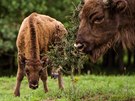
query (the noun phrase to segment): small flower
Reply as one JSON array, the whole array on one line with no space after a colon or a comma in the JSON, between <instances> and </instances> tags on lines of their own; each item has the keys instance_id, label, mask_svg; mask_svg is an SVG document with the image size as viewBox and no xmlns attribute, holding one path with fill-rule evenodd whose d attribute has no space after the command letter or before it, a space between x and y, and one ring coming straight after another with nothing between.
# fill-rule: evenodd
<instances>
[{"instance_id":1,"label":"small flower","mask_svg":"<svg viewBox=\"0 0 135 101\"><path fill-rule=\"evenodd\" d=\"M77 78L76 76L73 80L73 83L77 83L79 80L78 76Z\"/></svg>"}]
</instances>

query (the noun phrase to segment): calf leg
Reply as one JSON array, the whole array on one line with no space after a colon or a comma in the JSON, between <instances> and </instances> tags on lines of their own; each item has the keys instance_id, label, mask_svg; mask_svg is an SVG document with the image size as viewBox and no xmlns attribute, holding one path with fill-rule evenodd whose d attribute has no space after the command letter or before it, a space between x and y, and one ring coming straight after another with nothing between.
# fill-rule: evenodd
<instances>
[{"instance_id":1,"label":"calf leg","mask_svg":"<svg viewBox=\"0 0 135 101\"><path fill-rule=\"evenodd\" d=\"M24 75L24 71L22 69L18 68L17 75L17 79L15 88L14 93L15 96L20 96L20 90L21 82L23 79Z\"/></svg>"},{"instance_id":2,"label":"calf leg","mask_svg":"<svg viewBox=\"0 0 135 101\"><path fill-rule=\"evenodd\" d=\"M23 62L19 57L18 59L18 65L17 78L16 84L14 92L15 97L16 96L20 96L20 91L21 81L23 80L24 74L24 64L22 64Z\"/></svg>"},{"instance_id":3,"label":"calf leg","mask_svg":"<svg viewBox=\"0 0 135 101\"><path fill-rule=\"evenodd\" d=\"M58 73L58 81L59 89L62 89L63 91L64 88L62 76L61 70L59 70Z\"/></svg>"},{"instance_id":4,"label":"calf leg","mask_svg":"<svg viewBox=\"0 0 135 101\"><path fill-rule=\"evenodd\" d=\"M47 79L48 75L47 70L47 68L44 68L43 73L41 76L41 79L43 83L45 93L46 92L48 92Z\"/></svg>"}]
</instances>

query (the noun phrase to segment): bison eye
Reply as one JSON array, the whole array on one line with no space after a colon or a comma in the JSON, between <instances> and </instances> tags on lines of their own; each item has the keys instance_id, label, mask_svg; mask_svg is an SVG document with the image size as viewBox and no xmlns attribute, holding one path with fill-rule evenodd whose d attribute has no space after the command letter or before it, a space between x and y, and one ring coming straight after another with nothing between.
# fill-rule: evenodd
<instances>
[{"instance_id":1,"label":"bison eye","mask_svg":"<svg viewBox=\"0 0 135 101\"><path fill-rule=\"evenodd\" d=\"M103 22L104 20L104 16L100 16L102 17L97 17L93 19L93 23L95 24L99 24Z\"/></svg>"}]
</instances>

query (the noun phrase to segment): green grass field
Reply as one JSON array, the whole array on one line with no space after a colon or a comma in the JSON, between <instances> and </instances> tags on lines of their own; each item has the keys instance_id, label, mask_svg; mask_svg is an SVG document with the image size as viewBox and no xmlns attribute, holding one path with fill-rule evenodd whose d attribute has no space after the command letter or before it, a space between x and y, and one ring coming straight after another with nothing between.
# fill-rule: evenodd
<instances>
[{"instance_id":1,"label":"green grass field","mask_svg":"<svg viewBox=\"0 0 135 101\"><path fill-rule=\"evenodd\" d=\"M42 83L40 80L40 85L38 89L36 90L32 90L28 87L28 83L25 77L24 80L23 80L21 88L21 96L19 97L14 97L13 95L13 91L15 84L16 78L14 77L9 77L11 78L5 77L1 77L0 80L0 101L135 101L135 76L101 76L89 75L85 75L87 76L82 76L74 77L75 80L73 82L70 77L64 77L64 81L65 89L66 90L62 91L58 89L57 80L51 79L50 80L50 76L48 80L49 91L48 93L44 93Z\"/></svg>"}]
</instances>

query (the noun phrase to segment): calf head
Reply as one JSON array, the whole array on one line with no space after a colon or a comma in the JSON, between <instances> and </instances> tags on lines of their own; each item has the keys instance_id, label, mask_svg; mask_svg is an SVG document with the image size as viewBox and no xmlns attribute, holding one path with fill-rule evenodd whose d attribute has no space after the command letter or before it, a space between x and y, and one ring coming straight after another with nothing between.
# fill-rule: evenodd
<instances>
[{"instance_id":1,"label":"calf head","mask_svg":"<svg viewBox=\"0 0 135 101\"><path fill-rule=\"evenodd\" d=\"M34 89L38 88L38 84L40 76L43 74L43 68L42 63L38 60L26 60L25 63L25 70L24 68L25 72L25 73L29 83L29 87L32 89Z\"/></svg>"},{"instance_id":2,"label":"calf head","mask_svg":"<svg viewBox=\"0 0 135 101\"><path fill-rule=\"evenodd\" d=\"M79 28L77 33L77 37L75 46L84 52L90 55L91 60L94 62L103 54L109 49L118 38L118 31L120 24L120 14L124 12L125 11L127 7L127 3L126 0L86 0L82 1L84 2L79 14L80 24L79 23Z\"/></svg>"}]
</instances>

